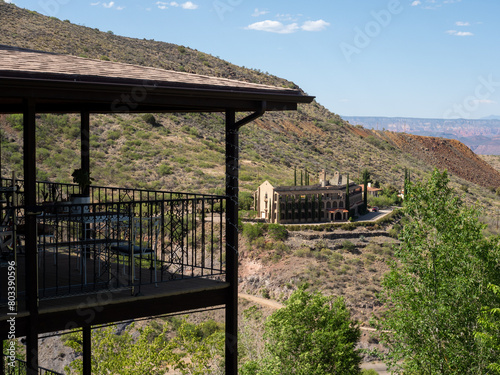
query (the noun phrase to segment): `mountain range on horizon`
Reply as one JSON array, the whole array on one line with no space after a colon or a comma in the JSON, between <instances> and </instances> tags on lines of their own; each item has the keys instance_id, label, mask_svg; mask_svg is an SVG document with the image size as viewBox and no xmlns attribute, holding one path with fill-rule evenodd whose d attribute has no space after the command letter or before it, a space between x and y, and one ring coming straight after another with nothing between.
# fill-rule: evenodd
<instances>
[{"instance_id":1,"label":"mountain range on horizon","mask_svg":"<svg viewBox=\"0 0 500 375\"><path fill-rule=\"evenodd\" d=\"M500 120L500 115L491 115L489 116L483 117L480 119L485 120Z\"/></svg>"},{"instance_id":2,"label":"mountain range on horizon","mask_svg":"<svg viewBox=\"0 0 500 375\"><path fill-rule=\"evenodd\" d=\"M487 118L477 119L444 119L422 118L400 117L355 116L342 116L343 119L354 125L361 125L369 129L408 133L414 135L438 137L454 139L460 141L472 149L476 154L489 155L500 155L500 117L492 115Z\"/></svg>"}]
</instances>

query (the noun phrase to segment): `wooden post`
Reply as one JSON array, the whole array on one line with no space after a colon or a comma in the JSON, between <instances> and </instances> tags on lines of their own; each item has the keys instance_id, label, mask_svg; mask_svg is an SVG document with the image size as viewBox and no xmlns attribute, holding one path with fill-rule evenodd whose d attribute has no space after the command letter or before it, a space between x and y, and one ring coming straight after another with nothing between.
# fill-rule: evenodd
<instances>
[{"instance_id":1,"label":"wooden post","mask_svg":"<svg viewBox=\"0 0 500 375\"><path fill-rule=\"evenodd\" d=\"M92 370L91 363L91 327L89 326L84 326L82 329L83 364L83 375L91 375Z\"/></svg>"},{"instance_id":2,"label":"wooden post","mask_svg":"<svg viewBox=\"0 0 500 375\"><path fill-rule=\"evenodd\" d=\"M81 169L90 174L90 140L89 133L90 117L88 111L82 111L81 114ZM89 193L89 187L87 187L81 193L87 196Z\"/></svg>"},{"instance_id":3,"label":"wooden post","mask_svg":"<svg viewBox=\"0 0 500 375\"><path fill-rule=\"evenodd\" d=\"M238 191L239 189L238 184L239 132L235 124L235 110L227 110L226 113L226 208L226 280L230 285L230 290L226 307L226 321L225 358L226 374L236 375L238 371L238 365L237 361L238 357L237 335L238 325Z\"/></svg>"},{"instance_id":4,"label":"wooden post","mask_svg":"<svg viewBox=\"0 0 500 375\"><path fill-rule=\"evenodd\" d=\"M4 340L0 340L0 375L5 375L5 363L3 351Z\"/></svg>"},{"instance_id":5,"label":"wooden post","mask_svg":"<svg viewBox=\"0 0 500 375\"><path fill-rule=\"evenodd\" d=\"M38 374L38 268L37 255L36 190L36 119L35 102L31 99L24 100L23 123L24 132L23 136L24 156L24 167L26 219L25 217L26 231L27 235L25 241L25 273L26 305L29 315L28 323L29 327L26 339L26 351L27 375L34 375Z\"/></svg>"}]
</instances>

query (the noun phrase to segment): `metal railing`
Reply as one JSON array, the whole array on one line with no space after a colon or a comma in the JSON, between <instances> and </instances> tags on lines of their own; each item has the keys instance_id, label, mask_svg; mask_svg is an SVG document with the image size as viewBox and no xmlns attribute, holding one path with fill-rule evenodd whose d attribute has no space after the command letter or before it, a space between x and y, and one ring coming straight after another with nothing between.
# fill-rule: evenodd
<instances>
[{"instance_id":1,"label":"metal railing","mask_svg":"<svg viewBox=\"0 0 500 375\"><path fill-rule=\"evenodd\" d=\"M8 375L25 375L27 372L27 363L23 360L15 357L15 361L11 362L4 362L4 370L3 374ZM38 367L38 374L41 375L63 375L63 374L42 367ZM4 359L7 358L4 354Z\"/></svg>"},{"instance_id":2,"label":"metal railing","mask_svg":"<svg viewBox=\"0 0 500 375\"><path fill-rule=\"evenodd\" d=\"M2 219L14 209L16 226L18 256L23 256L24 237L35 234L38 240L37 255L39 279L39 298L43 299L108 290L132 289L133 293L148 285L157 286L162 283L185 278L216 278L225 274L224 233L224 213L225 197L207 195L91 186L90 197L79 202L65 200L78 190L77 185L37 182L37 224L36 233L27 233L24 223L23 182L19 180L19 205L12 207L3 206L0 210ZM18 283L18 300L24 300L23 283ZM6 304L6 292L0 288L0 305ZM22 278L23 262L18 262L18 277ZM1 186L7 186L4 179Z\"/></svg>"}]
</instances>

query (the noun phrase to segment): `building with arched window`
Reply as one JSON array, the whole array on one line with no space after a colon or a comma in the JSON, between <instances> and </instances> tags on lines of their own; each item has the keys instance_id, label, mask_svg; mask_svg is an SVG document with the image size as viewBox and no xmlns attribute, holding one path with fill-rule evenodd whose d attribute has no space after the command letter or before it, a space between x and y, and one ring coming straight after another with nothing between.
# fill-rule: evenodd
<instances>
[{"instance_id":1,"label":"building with arched window","mask_svg":"<svg viewBox=\"0 0 500 375\"><path fill-rule=\"evenodd\" d=\"M254 193L254 204L259 218L271 223L291 224L347 221L350 217L358 215L362 210L363 204L362 187L352 182L348 182L347 176L342 176L339 172L335 172L333 178L328 180L324 169L320 174L319 183L315 185L299 186L274 186L266 180Z\"/></svg>"}]
</instances>

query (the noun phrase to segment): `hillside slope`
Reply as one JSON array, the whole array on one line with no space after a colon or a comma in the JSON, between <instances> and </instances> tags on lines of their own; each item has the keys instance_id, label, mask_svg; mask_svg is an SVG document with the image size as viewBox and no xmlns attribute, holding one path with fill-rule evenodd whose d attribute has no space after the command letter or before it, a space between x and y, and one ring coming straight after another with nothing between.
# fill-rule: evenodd
<instances>
[{"instance_id":1,"label":"hillside slope","mask_svg":"<svg viewBox=\"0 0 500 375\"><path fill-rule=\"evenodd\" d=\"M294 166L315 173L324 168L331 172L340 170L356 179L365 167L371 171L373 179L385 184L402 185L404 168L410 168L416 178L424 176L435 166L452 170L455 176L488 188L499 185L500 175L459 143L444 141L449 149L439 148L441 157L431 157L420 151L422 147L432 149L424 140L417 137L404 141L390 133L375 132L352 126L314 101L311 105L301 105L296 113L270 113L242 129L241 181L243 190L254 190L265 178L276 184L293 184ZM97 183L137 187L212 192L224 189L223 155L224 147L223 116L215 114L176 114L156 115L156 126L149 125L140 115L91 115L92 171ZM207 54L182 46L161 42L128 38L48 17L0 1L0 44L129 63L230 78L285 87L297 87L294 83L262 72L237 66ZM78 149L78 117L74 115L41 115L39 122L38 145L39 177L69 182L71 172L78 163L74 150ZM2 153L4 174L13 169L21 172L20 164L22 127L19 116L0 116L0 123L3 135ZM486 188L478 192L486 203L493 199ZM470 162L465 173L459 173L463 165ZM456 178L455 184L464 183Z\"/></svg>"}]
</instances>

